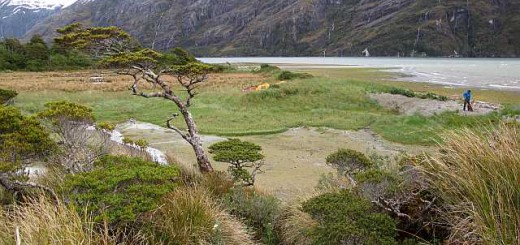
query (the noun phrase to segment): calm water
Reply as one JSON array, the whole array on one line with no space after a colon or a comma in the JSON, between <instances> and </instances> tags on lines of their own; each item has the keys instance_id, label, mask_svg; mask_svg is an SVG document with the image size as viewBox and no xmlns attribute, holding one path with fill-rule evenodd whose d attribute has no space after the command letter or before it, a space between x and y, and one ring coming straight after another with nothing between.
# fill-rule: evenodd
<instances>
[{"instance_id":1,"label":"calm water","mask_svg":"<svg viewBox=\"0 0 520 245\"><path fill-rule=\"evenodd\" d=\"M520 59L467 59L459 58L455 59L445 58L378 58L374 57L364 58L359 57L347 58L300 57L294 58L258 57L251 57L247 58L200 58L200 60L209 63L260 63L277 64L281 65L286 64L295 64L310 68L326 65L332 68L343 68L347 66L379 68L383 68L387 71L401 73L405 74L409 76L401 79L419 82L428 82L442 84L450 86L476 87L492 89L511 90L520 91Z\"/></svg>"}]
</instances>

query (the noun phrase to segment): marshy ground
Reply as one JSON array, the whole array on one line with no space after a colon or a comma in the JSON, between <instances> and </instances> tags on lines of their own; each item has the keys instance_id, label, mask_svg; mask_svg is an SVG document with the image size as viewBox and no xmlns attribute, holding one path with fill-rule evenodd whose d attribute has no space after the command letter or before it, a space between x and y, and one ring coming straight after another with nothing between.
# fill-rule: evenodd
<instances>
[{"instance_id":1,"label":"marshy ground","mask_svg":"<svg viewBox=\"0 0 520 245\"><path fill-rule=\"evenodd\" d=\"M487 122L500 120L502 113L488 111L469 118L456 112L456 106L463 106L457 101L442 102L438 101L405 98L383 94L391 86L403 87L422 92L433 92L450 97L462 93L461 88L448 88L436 85L392 81L388 74L369 69L351 68L344 69L318 68L304 70L316 76L310 79L289 81L276 88L250 93L241 92L242 88L267 82L272 83L276 82L272 75L246 72L223 73L211 75L207 83L200 88L200 93L195 99L192 111L204 137L205 146L229 137L236 137L262 145L265 157L265 173L258 176L258 186L284 199L311 191L316 185L321 175L333 171L325 163L325 157L339 148L348 148L370 154L375 153L389 157L389 162L400 153L416 154L435 151L435 144L443 132L464 127L477 127ZM130 119L145 123L119 125L119 129L126 137L147 139L152 146L172 155L180 162L190 165L194 163L192 149L173 132L163 128L166 119L176 112L175 106L167 101L159 99L148 99L130 95L130 79L105 70L92 70L72 72L46 72L38 73L24 72L0 73L0 87L17 90L19 94L14 104L28 114L40 111L48 101L65 100L91 106L99 122L123 123ZM475 90L477 99L502 104L512 113L518 113L520 98L519 92ZM89 76L103 74L105 83L93 83L89 81ZM225 170L226 164L214 163L218 169ZM144 90L154 90L152 86L144 85Z\"/></svg>"}]
</instances>

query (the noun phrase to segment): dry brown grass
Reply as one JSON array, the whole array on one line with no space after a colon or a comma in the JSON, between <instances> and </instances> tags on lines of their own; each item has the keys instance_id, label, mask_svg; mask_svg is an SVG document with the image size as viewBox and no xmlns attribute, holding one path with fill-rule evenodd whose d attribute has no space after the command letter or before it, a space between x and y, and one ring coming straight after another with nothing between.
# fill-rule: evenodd
<instances>
[{"instance_id":1,"label":"dry brown grass","mask_svg":"<svg viewBox=\"0 0 520 245\"><path fill-rule=\"evenodd\" d=\"M0 244L15 244L17 239L16 230L19 231L19 240L21 244L28 245L55 244L60 245L103 244L103 236L94 231L93 223L88 220L81 217L72 209L61 203L55 206L54 204L44 198L40 198L32 201L26 204L14 206L10 211L2 213L0 209Z\"/></svg>"},{"instance_id":2,"label":"dry brown grass","mask_svg":"<svg viewBox=\"0 0 520 245\"><path fill-rule=\"evenodd\" d=\"M52 90L72 92L87 91L97 91L116 92L129 90L133 82L131 77L117 74L113 71L107 70L81 70L83 71L61 72L22 72L0 73L0 87L11 89L18 91L37 91ZM211 74L207 83L203 85L204 88L213 89L217 89L226 86L236 86L240 88L251 85L257 85L270 79L270 78L255 74L245 73L225 73L221 74ZM105 82L98 83L94 83L89 80L93 76L103 76ZM152 85L141 83L141 89L152 89ZM164 76L163 78L168 81L173 82L174 78L170 76Z\"/></svg>"},{"instance_id":3,"label":"dry brown grass","mask_svg":"<svg viewBox=\"0 0 520 245\"><path fill-rule=\"evenodd\" d=\"M284 244L289 245L309 245L313 243L312 238L310 235L311 230L318 225L317 221L316 221L308 214L302 211L299 205L291 204L284 208L278 222L279 223L280 237Z\"/></svg>"},{"instance_id":4,"label":"dry brown grass","mask_svg":"<svg viewBox=\"0 0 520 245\"><path fill-rule=\"evenodd\" d=\"M310 214L303 212L301 206L304 202L328 192L334 192L340 190L332 188L327 190L320 190L316 189L313 193L301 193L298 198L289 202L283 207L280 215L277 220L277 229L280 235L280 238L283 244L290 245L308 245L313 244L313 240L311 236L311 232L318 224L318 222L312 218Z\"/></svg>"},{"instance_id":5,"label":"dry brown grass","mask_svg":"<svg viewBox=\"0 0 520 245\"><path fill-rule=\"evenodd\" d=\"M202 189L198 187L179 187L165 197L161 206L150 215L149 222L152 224L150 241L154 244L219 244L243 245L254 244L249 233L243 224L225 212L217 203L212 200L211 196Z\"/></svg>"}]
</instances>

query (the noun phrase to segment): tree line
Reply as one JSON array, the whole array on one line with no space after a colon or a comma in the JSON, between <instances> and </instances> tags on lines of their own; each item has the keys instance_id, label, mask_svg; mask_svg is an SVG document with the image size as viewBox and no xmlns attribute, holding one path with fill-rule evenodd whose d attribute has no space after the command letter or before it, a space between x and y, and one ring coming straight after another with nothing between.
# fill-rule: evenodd
<instances>
[{"instance_id":1,"label":"tree line","mask_svg":"<svg viewBox=\"0 0 520 245\"><path fill-rule=\"evenodd\" d=\"M0 71L6 71L10 70L15 71L38 71L61 70L86 68L92 66L93 62L92 58L82 52L72 49L65 48L59 45L53 44L50 46L45 42L41 36L35 35L27 43L23 43L19 40L15 38L11 38L0 41Z\"/></svg>"}]
</instances>

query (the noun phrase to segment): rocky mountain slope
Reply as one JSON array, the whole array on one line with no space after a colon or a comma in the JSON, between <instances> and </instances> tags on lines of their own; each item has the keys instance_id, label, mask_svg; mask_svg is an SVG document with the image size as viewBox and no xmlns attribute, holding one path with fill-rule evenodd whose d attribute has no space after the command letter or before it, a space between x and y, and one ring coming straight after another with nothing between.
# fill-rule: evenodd
<instances>
[{"instance_id":1,"label":"rocky mountain slope","mask_svg":"<svg viewBox=\"0 0 520 245\"><path fill-rule=\"evenodd\" d=\"M316 56L320 55L339 56L359 55L366 48L372 55L385 56L408 56L412 55L443 56L461 55L466 56L498 56L505 57L520 56L520 0L330 0L110 0L81 0L33 27L27 35L42 34L50 39L58 27L78 21L93 25L115 25L121 27L137 37L144 45L164 50L176 46L182 46L201 56L224 55L235 56L258 55L300 56Z\"/></svg>"},{"instance_id":2,"label":"rocky mountain slope","mask_svg":"<svg viewBox=\"0 0 520 245\"><path fill-rule=\"evenodd\" d=\"M61 9L75 2L75 0L0 0L0 38L9 38L14 37L16 38L24 36L28 30L32 28L35 24L56 13Z\"/></svg>"}]
</instances>

